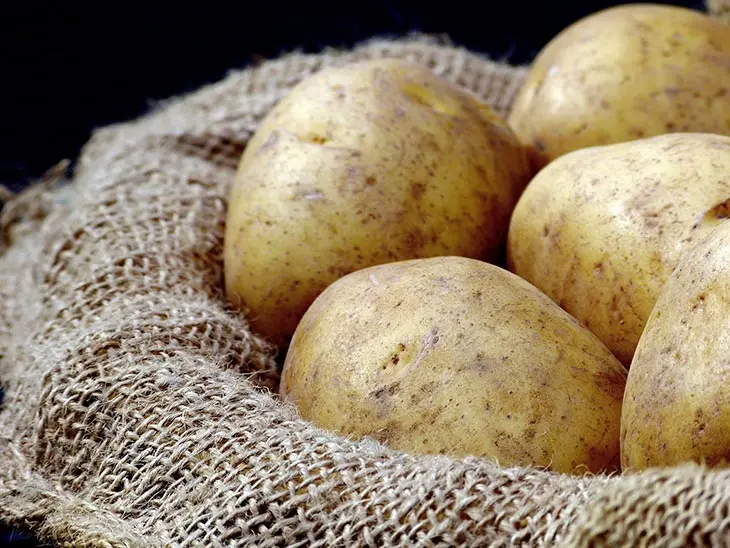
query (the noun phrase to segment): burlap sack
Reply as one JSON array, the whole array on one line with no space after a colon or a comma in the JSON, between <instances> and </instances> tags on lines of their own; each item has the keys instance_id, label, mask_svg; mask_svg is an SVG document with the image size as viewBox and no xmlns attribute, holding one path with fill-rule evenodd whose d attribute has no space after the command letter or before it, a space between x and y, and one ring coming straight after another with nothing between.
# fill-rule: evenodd
<instances>
[{"instance_id":1,"label":"burlap sack","mask_svg":"<svg viewBox=\"0 0 730 548\"><path fill-rule=\"evenodd\" d=\"M727 544L730 533L730 473L689 466L622 477L570 477L529 469L504 469L483 460L408 456L369 441L351 442L309 425L265 390L276 386L277 374L270 347L247 327L246 319L228 309L222 291L221 247L227 194L236 162L257 122L292 85L322 67L370 57L397 56L420 62L506 111L525 74L525 69L500 65L460 49L420 38L370 42L350 52L328 51L318 55L293 54L240 72L184 98L169 101L144 119L99 130L84 149L71 185L60 192L38 187L6 208L3 223L13 240L0 259L0 375L6 394L0 422L0 518L57 543L78 546L234 545L239 546L486 546L490 545L597 546L716 546Z\"/></svg>"}]
</instances>

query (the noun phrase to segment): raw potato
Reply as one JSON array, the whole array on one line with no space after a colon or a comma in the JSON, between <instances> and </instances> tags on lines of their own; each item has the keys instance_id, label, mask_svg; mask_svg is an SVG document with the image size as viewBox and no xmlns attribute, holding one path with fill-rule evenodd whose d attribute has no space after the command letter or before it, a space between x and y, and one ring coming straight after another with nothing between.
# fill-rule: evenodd
<instances>
[{"instance_id":1,"label":"raw potato","mask_svg":"<svg viewBox=\"0 0 730 548\"><path fill-rule=\"evenodd\" d=\"M710 466L727 466L730 458L730 221L726 220L703 241L683 257L679 265L667 283L652 313L640 342L629 373L622 416L622 463L626 470L638 470L655 466L669 466L689 461L704 462ZM725 214L730 215L730 206Z\"/></svg>"},{"instance_id":2,"label":"raw potato","mask_svg":"<svg viewBox=\"0 0 730 548\"><path fill-rule=\"evenodd\" d=\"M510 124L522 141L542 149L548 161L575 149L621 142L673 132L698 132L730 134L730 26L697 11L671 6L639 4L611 8L586 17L563 31L545 47L533 63L525 85L520 91L509 118Z\"/></svg>"},{"instance_id":3,"label":"raw potato","mask_svg":"<svg viewBox=\"0 0 730 548\"><path fill-rule=\"evenodd\" d=\"M719 219L727 216L730 188L730 137L705 134L670 134L636 141L574 151L553 161L530 182L513 213L508 240L508 269L534 284L592 330L625 365L629 365L649 315L661 290L682 252L712 229Z\"/></svg>"},{"instance_id":4,"label":"raw potato","mask_svg":"<svg viewBox=\"0 0 730 548\"><path fill-rule=\"evenodd\" d=\"M277 344L285 345L308 306L325 287L343 275L367 266L405 259L454 254L494 261L503 255L510 214L531 173L530 156L503 121L484 104L437 77L426 67L388 58L324 70L295 87L266 117L243 154L230 198L225 237L225 273L227 294L233 303L249 309L253 328Z\"/></svg>"},{"instance_id":5,"label":"raw potato","mask_svg":"<svg viewBox=\"0 0 730 548\"><path fill-rule=\"evenodd\" d=\"M497 266L467 258L440 257L379 265L345 276L326 289L307 311L295 333L286 358L280 394L297 405L303 417L321 427L352 437L371 436L398 450L416 453L479 456L498 460L503 466L533 465L567 473L618 469L619 459L619 421L626 371L597 338L530 284Z\"/></svg>"}]
</instances>

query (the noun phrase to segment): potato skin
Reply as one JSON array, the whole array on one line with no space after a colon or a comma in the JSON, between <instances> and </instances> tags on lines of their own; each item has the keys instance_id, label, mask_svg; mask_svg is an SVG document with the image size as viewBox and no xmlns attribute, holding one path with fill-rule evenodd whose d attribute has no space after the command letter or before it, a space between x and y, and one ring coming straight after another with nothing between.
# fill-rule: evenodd
<instances>
[{"instance_id":1,"label":"potato skin","mask_svg":"<svg viewBox=\"0 0 730 548\"><path fill-rule=\"evenodd\" d=\"M597 338L526 281L494 265L462 257L436 257L375 266L345 276L326 289L306 312L294 335L285 362L280 389L281 396L295 404L304 418L319 426L355 438L370 436L396 449L419 454L445 454L456 457L471 455L498 460L503 466L533 465L567 473L618 469L619 419L626 371Z\"/></svg>"},{"instance_id":2,"label":"potato skin","mask_svg":"<svg viewBox=\"0 0 730 548\"><path fill-rule=\"evenodd\" d=\"M730 458L730 220L730 200L725 210L725 220L708 236L684 256L666 284L652 313L639 343L628 377L625 400L622 412L622 464L628 472L656 466L670 466L689 461L702 462L710 466L727 466Z\"/></svg>"},{"instance_id":3,"label":"potato skin","mask_svg":"<svg viewBox=\"0 0 730 548\"><path fill-rule=\"evenodd\" d=\"M224 256L226 288L231 301L250 310L252 327L280 346L288 341L305 309L326 286L343 275L367 266L406 259L454 254L494 261L503 255L510 213L533 171L530 157L503 120L482 103L439 78L426 67L388 58L323 70L297 86L267 115L242 156L231 194L227 219Z\"/></svg>"},{"instance_id":4,"label":"potato skin","mask_svg":"<svg viewBox=\"0 0 730 548\"><path fill-rule=\"evenodd\" d=\"M582 148L628 141L673 132L730 133L730 26L697 11L674 6L643 4L634 4L610 8L591 15L571 25L554 38L538 55L518 96L508 119L520 139L541 149L548 161L568 152Z\"/></svg>"},{"instance_id":5,"label":"potato skin","mask_svg":"<svg viewBox=\"0 0 730 548\"><path fill-rule=\"evenodd\" d=\"M679 133L575 151L553 161L530 182L513 213L508 240L507 264L510 270L534 284L595 333L625 366L629 366L643 329L661 290L682 252L710 231L730 194L730 138L716 135Z\"/></svg>"}]
</instances>

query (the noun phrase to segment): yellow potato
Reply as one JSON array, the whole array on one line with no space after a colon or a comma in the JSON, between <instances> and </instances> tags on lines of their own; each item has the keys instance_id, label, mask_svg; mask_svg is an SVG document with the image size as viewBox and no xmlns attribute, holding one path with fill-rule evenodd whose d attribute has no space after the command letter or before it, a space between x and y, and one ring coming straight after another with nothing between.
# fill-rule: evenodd
<instances>
[{"instance_id":1,"label":"yellow potato","mask_svg":"<svg viewBox=\"0 0 730 548\"><path fill-rule=\"evenodd\" d=\"M530 156L505 124L489 107L433 74L427 67L387 58L327 69L302 82L269 113L244 152L236 176L227 215L224 261L227 294L233 303L250 310L252 327L277 344L286 344L306 308L326 286L346 273L368 266L405 259L453 254L495 261L503 254L510 214L532 171Z\"/></svg>"},{"instance_id":2,"label":"yellow potato","mask_svg":"<svg viewBox=\"0 0 730 548\"><path fill-rule=\"evenodd\" d=\"M657 466L669 466L689 461L703 462L710 466L727 466L730 455L730 220L730 199L724 210L725 219L714 231L683 257L667 283L650 317L637 349L628 378L622 416L622 464L626 470L637 470Z\"/></svg>"},{"instance_id":3,"label":"yellow potato","mask_svg":"<svg viewBox=\"0 0 730 548\"><path fill-rule=\"evenodd\" d=\"M520 139L542 150L547 161L580 148L628 141L673 132L697 132L730 134L730 26L697 11L667 5L636 4L614 7L591 15L570 26L553 39L538 55L516 100L508 120Z\"/></svg>"},{"instance_id":4,"label":"yellow potato","mask_svg":"<svg viewBox=\"0 0 730 548\"><path fill-rule=\"evenodd\" d=\"M294 335L286 357L280 390L282 396L297 405L303 417L319 426L357 439L367 435L401 451L425 454L470 455L496 459L504 466L533 465L567 473L618 469L619 459L619 420L626 370L596 337L529 283L492 264L460 257L436 257L375 266L345 276L326 289L306 312Z\"/></svg>"},{"instance_id":5,"label":"yellow potato","mask_svg":"<svg viewBox=\"0 0 730 548\"><path fill-rule=\"evenodd\" d=\"M507 257L509 269L535 285L593 331L627 367L630 363L640 336L663 285L685 249L708 232L723 214L730 192L730 138L716 135L676 133L624 143L573 151L552 162L531 181L514 211L509 232Z\"/></svg>"}]
</instances>

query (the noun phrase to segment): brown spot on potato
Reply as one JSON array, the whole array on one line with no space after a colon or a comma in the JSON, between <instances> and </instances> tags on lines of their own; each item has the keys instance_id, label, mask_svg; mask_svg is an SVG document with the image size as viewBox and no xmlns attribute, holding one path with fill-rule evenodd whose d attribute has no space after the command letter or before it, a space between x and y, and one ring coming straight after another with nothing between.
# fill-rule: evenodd
<instances>
[{"instance_id":1,"label":"brown spot on potato","mask_svg":"<svg viewBox=\"0 0 730 548\"><path fill-rule=\"evenodd\" d=\"M333 93L335 93L335 97L338 99L344 99L346 96L346 92L344 86L340 85L336 85L332 86Z\"/></svg>"},{"instance_id":2,"label":"brown spot on potato","mask_svg":"<svg viewBox=\"0 0 730 548\"><path fill-rule=\"evenodd\" d=\"M412 183L410 187L411 195L415 200L419 200L424 194L426 190L426 186L422 183Z\"/></svg>"},{"instance_id":3,"label":"brown spot on potato","mask_svg":"<svg viewBox=\"0 0 730 548\"><path fill-rule=\"evenodd\" d=\"M377 182L376 178L373 176L368 176L365 180L366 185L371 186L376 184Z\"/></svg>"},{"instance_id":4,"label":"brown spot on potato","mask_svg":"<svg viewBox=\"0 0 730 548\"><path fill-rule=\"evenodd\" d=\"M438 383L434 381L429 381L420 387L421 392L426 393L430 393L434 392L437 388L438 387Z\"/></svg>"},{"instance_id":5,"label":"brown spot on potato","mask_svg":"<svg viewBox=\"0 0 730 548\"><path fill-rule=\"evenodd\" d=\"M481 179L486 181L488 180L488 176L486 172L486 171L482 165L476 164L475 169Z\"/></svg>"},{"instance_id":6,"label":"brown spot on potato","mask_svg":"<svg viewBox=\"0 0 730 548\"><path fill-rule=\"evenodd\" d=\"M666 346L659 351L660 354L671 354L674 349L674 347L670 345L668 346Z\"/></svg>"},{"instance_id":7,"label":"brown spot on potato","mask_svg":"<svg viewBox=\"0 0 730 548\"><path fill-rule=\"evenodd\" d=\"M414 228L405 235L405 239L404 243L407 250L411 253L415 253L426 245L428 239L418 227Z\"/></svg>"},{"instance_id":8,"label":"brown spot on potato","mask_svg":"<svg viewBox=\"0 0 730 548\"><path fill-rule=\"evenodd\" d=\"M633 127L629 129L629 134L634 138L640 139L646 136L646 131L640 128Z\"/></svg>"},{"instance_id":9,"label":"brown spot on potato","mask_svg":"<svg viewBox=\"0 0 730 548\"><path fill-rule=\"evenodd\" d=\"M730 197L724 201L717 204L707 211L703 217L703 221L708 221L726 219L730 218Z\"/></svg>"},{"instance_id":10,"label":"brown spot on potato","mask_svg":"<svg viewBox=\"0 0 730 548\"><path fill-rule=\"evenodd\" d=\"M339 279L340 278L351 272L352 269L346 266L329 266L327 269L327 273L333 278Z\"/></svg>"},{"instance_id":11,"label":"brown spot on potato","mask_svg":"<svg viewBox=\"0 0 730 548\"><path fill-rule=\"evenodd\" d=\"M330 141L328 138L322 135L318 134L311 134L304 137L302 140L309 143L321 145L325 144Z\"/></svg>"},{"instance_id":12,"label":"brown spot on potato","mask_svg":"<svg viewBox=\"0 0 730 548\"><path fill-rule=\"evenodd\" d=\"M376 390L371 393L373 397L379 400L384 400L391 397L396 394L400 391L400 383L401 382L397 381L389 385L384 386Z\"/></svg>"},{"instance_id":13,"label":"brown spot on potato","mask_svg":"<svg viewBox=\"0 0 730 548\"><path fill-rule=\"evenodd\" d=\"M435 153L441 153L441 148L438 143L432 135L428 135L423 141L423 149Z\"/></svg>"},{"instance_id":14,"label":"brown spot on potato","mask_svg":"<svg viewBox=\"0 0 730 548\"><path fill-rule=\"evenodd\" d=\"M385 427L376 431L372 435L372 437L384 445L388 445L393 439L398 437L395 433L402 431L402 427L397 423L389 423Z\"/></svg>"},{"instance_id":15,"label":"brown spot on potato","mask_svg":"<svg viewBox=\"0 0 730 548\"><path fill-rule=\"evenodd\" d=\"M400 361L400 355L406 350L406 346L404 344L400 343L399 343L396 350L392 355L391 358L391 362L393 365L397 365Z\"/></svg>"},{"instance_id":16,"label":"brown spot on potato","mask_svg":"<svg viewBox=\"0 0 730 548\"><path fill-rule=\"evenodd\" d=\"M691 433L692 441L692 446L696 447L700 446L702 442L700 439L705 433L707 427L707 423L704 419L704 411L700 408L695 411L693 425Z\"/></svg>"},{"instance_id":17,"label":"brown spot on potato","mask_svg":"<svg viewBox=\"0 0 730 548\"><path fill-rule=\"evenodd\" d=\"M483 354L478 353L475 361L467 364L460 369L466 371L475 371L481 373L487 372L491 369L493 369L494 364L492 360L485 360Z\"/></svg>"},{"instance_id":18,"label":"brown spot on potato","mask_svg":"<svg viewBox=\"0 0 730 548\"><path fill-rule=\"evenodd\" d=\"M534 464L534 460L522 445L521 441L505 431L501 431L496 434L494 441L495 446L510 454L513 459L525 465Z\"/></svg>"},{"instance_id":19,"label":"brown spot on potato","mask_svg":"<svg viewBox=\"0 0 730 548\"><path fill-rule=\"evenodd\" d=\"M706 465L710 467L726 467L730 459L730 451L727 451L718 455L709 455L705 460Z\"/></svg>"}]
</instances>

